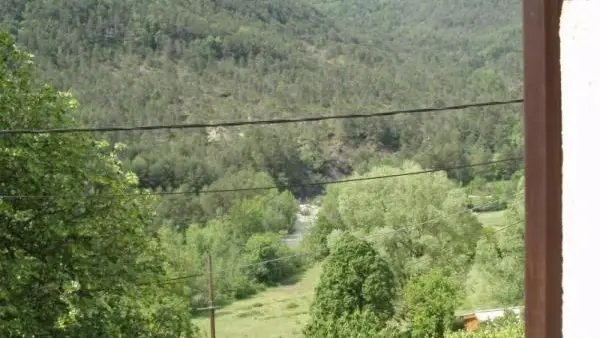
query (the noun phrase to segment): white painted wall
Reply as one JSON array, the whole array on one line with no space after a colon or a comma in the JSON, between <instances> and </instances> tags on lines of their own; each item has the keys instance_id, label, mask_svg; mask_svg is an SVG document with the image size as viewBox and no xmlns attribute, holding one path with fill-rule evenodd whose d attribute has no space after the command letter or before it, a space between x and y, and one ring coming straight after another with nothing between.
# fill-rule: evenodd
<instances>
[{"instance_id":1,"label":"white painted wall","mask_svg":"<svg viewBox=\"0 0 600 338\"><path fill-rule=\"evenodd\" d=\"M561 59L563 127L563 152L564 156L563 171L563 338L600 338L600 321L598 316L600 303L600 168L600 107L600 0L564 0L561 21Z\"/></svg>"},{"instance_id":2,"label":"white painted wall","mask_svg":"<svg viewBox=\"0 0 600 338\"><path fill-rule=\"evenodd\" d=\"M485 310L483 311L477 311L474 313L476 318L480 321L484 321L493 320L504 316L506 310L510 310L514 313L518 315L520 314L522 310L521 307L512 307L514 308L506 309L502 308Z\"/></svg>"}]
</instances>

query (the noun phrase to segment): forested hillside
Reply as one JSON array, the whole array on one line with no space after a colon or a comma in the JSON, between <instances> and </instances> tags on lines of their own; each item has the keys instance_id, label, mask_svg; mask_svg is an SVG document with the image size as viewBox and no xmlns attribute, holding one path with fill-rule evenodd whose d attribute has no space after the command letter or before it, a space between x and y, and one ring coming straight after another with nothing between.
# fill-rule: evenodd
<instances>
[{"instance_id":1,"label":"forested hillside","mask_svg":"<svg viewBox=\"0 0 600 338\"><path fill-rule=\"evenodd\" d=\"M385 315L411 327L426 307L420 297L433 284L447 285L454 309L463 306L512 306L522 298L522 253L521 162L515 161L419 176L327 186L310 184L317 181L405 174L412 171L465 165L522 156L521 104L371 118L225 128L98 133L93 137L110 141L101 148L118 169L109 181L119 190L120 184L135 185L160 196L140 202L145 244L136 244L142 257L150 257L162 267L158 273L142 269L139 275L159 277L192 276L162 291L172 295L183 313L208 306L206 279L206 252L213 254L216 304L225 305L272 287L293 282L315 261L325 260L320 295L329 295L327 287L335 287L336 264L329 261L344 254L336 245L341 232L361 238L340 237L374 262L388 262L381 270L395 282L393 309ZM351 113L368 113L514 99L522 97L520 1L465 0L453 1L417 0L79 0L0 0L0 26L14 38L19 49L32 54L35 67L26 88L34 93L47 82L76 98L79 104L51 117L26 118L30 109L41 112L47 96L17 105L18 91L0 107L12 113L0 119L0 129L81 126L100 127L238 121ZM300 201L318 205L320 211L299 249L287 247L280 239L295 230ZM0 170L0 183L14 181L10 191L0 184L0 194L53 193L51 188L21 184ZM315 338L328 321L317 317L329 300L316 299L309 332ZM113 224L125 219L124 227L136 225L136 216L116 209ZM20 220L20 208L35 210L35 204L14 204L9 209L12 219ZM280 189L209 193L203 191L270 186ZM498 211L499 224L486 224L479 212ZM47 170L75 169L49 156ZM353 325L373 319L371 313L343 318ZM388 337L390 327L380 318L373 331ZM21 182L38 182L45 176L32 169ZM80 193L79 183L60 188L59 193ZM413 232L405 226L433 222L430 228ZM76 139L72 151L90 151L82 145L89 139ZM7 149L41 141L37 138L15 145L3 139ZM5 69L13 71L11 58L2 59ZM84 168L74 179L84 180L86 171L100 169ZM498 233L498 225L521 224ZM451 269L450 282L439 276ZM74 200L64 207L78 210ZM298 254L298 250L309 250L312 255ZM0 220L4 209L0 197ZM369 236L368 245L359 241Z\"/></svg>"},{"instance_id":2,"label":"forested hillside","mask_svg":"<svg viewBox=\"0 0 600 338\"><path fill-rule=\"evenodd\" d=\"M76 2L56 1L3 1L4 23L33 54L40 65L40 75L64 90L70 89L83 103L77 120L83 125L98 126L183 123L329 114L358 111L371 112L402 108L452 105L467 102L515 98L520 96L520 51L518 2L466 1L442 3L431 1L302 1L280 0L125 1L113 2L90 0ZM520 152L518 105L446 114L316 123L301 125L184 132L160 132L108 135L111 139L124 141L129 147L123 155L126 165L135 170L144 186L156 189L199 189L231 173L248 168L269 173L278 184L303 183L320 178L340 176L387 151L398 151L398 157L411 157L428 167L483 161ZM474 172L455 173L461 180L470 180ZM510 174L514 167L504 173L492 172L491 177ZM311 191L294 191L304 195Z\"/></svg>"}]
</instances>

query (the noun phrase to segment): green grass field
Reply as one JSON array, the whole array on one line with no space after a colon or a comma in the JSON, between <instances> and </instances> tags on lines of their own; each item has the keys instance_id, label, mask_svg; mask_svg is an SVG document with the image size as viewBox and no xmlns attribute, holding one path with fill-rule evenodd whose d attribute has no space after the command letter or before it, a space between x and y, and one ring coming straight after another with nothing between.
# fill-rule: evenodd
<instances>
[{"instance_id":1,"label":"green grass field","mask_svg":"<svg viewBox=\"0 0 600 338\"><path fill-rule=\"evenodd\" d=\"M504 226L505 224L505 210L500 210L502 211L494 211L490 212L476 213L476 215L479 220L484 226L499 227Z\"/></svg>"},{"instance_id":2,"label":"green grass field","mask_svg":"<svg viewBox=\"0 0 600 338\"><path fill-rule=\"evenodd\" d=\"M276 287L265 291L249 299L243 300L216 311L216 333L219 338L290 338L301 337L301 331L308 318L308 312L319 277L321 271L319 265L307 270L297 284ZM198 318L195 323L202 328L208 330L208 318Z\"/></svg>"},{"instance_id":3,"label":"green grass field","mask_svg":"<svg viewBox=\"0 0 600 338\"><path fill-rule=\"evenodd\" d=\"M292 338L301 337L301 331L308 319L308 313L314 290L318 282L320 273L320 266L315 266L307 271L298 282L292 285L281 286L264 291L251 298L236 302L231 305L217 310L216 323L216 333L219 338ZM496 211L494 212L480 213L476 215L484 225L496 227L504 225L504 211ZM208 330L208 318L202 317L196 319L196 324L203 329Z\"/></svg>"}]
</instances>

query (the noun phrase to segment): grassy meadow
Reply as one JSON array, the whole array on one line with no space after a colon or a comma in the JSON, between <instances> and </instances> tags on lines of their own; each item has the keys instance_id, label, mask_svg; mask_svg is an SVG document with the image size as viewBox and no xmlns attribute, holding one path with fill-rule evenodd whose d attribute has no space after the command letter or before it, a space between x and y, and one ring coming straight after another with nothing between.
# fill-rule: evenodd
<instances>
[{"instance_id":1,"label":"grassy meadow","mask_svg":"<svg viewBox=\"0 0 600 338\"><path fill-rule=\"evenodd\" d=\"M315 288L318 282L320 273L320 266L317 265L307 270L299 281L294 284L269 289L249 299L238 301L227 307L217 310L216 323L216 328L219 338L284 338L299 337L302 329L309 317L308 312ZM208 330L208 317L196 318L196 324Z\"/></svg>"}]
</instances>

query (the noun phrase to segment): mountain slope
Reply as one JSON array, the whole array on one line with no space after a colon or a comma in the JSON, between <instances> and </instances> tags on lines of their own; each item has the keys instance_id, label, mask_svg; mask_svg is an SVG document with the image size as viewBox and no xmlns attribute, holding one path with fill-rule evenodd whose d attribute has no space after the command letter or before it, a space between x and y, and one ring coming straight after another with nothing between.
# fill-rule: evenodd
<instances>
[{"instance_id":1,"label":"mountain slope","mask_svg":"<svg viewBox=\"0 0 600 338\"><path fill-rule=\"evenodd\" d=\"M205 0L197 1L85 0L74 3L65 0L25 1L1 1L2 25L18 37L18 41L34 53L41 66L40 79L49 80L62 89L71 89L83 104L78 119L82 125L96 126L182 123L273 118L446 105L517 97L521 94L520 69L519 6L516 0L498 3L493 1L367 0ZM319 179L335 178L377 162L389 154L397 159L412 158L429 167L478 162L521 153L519 106L510 106L434 115L430 114L363 120L352 120L256 128L138 133L112 133L107 137L130 145L122 155L126 164L137 172L144 187L166 190L188 189L199 190L245 169L268 173L279 184L300 184ZM465 181L482 174L487 180L506 177L516 170L519 164L508 164L485 173L474 169L452 172L452 176ZM315 194L319 189L293 189L299 196Z\"/></svg>"}]
</instances>

